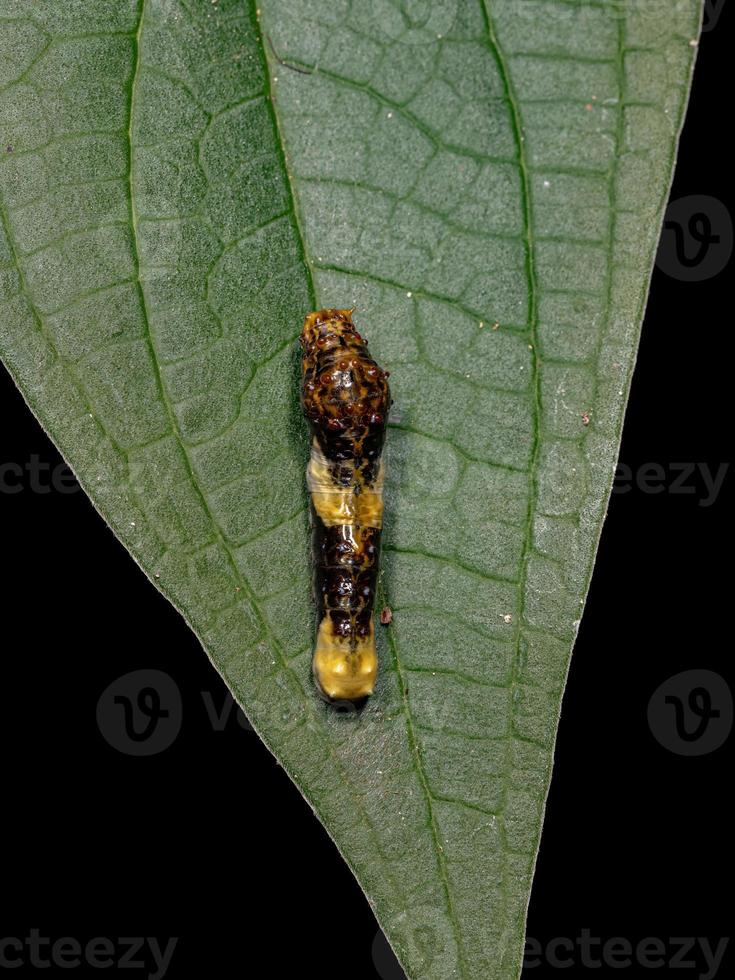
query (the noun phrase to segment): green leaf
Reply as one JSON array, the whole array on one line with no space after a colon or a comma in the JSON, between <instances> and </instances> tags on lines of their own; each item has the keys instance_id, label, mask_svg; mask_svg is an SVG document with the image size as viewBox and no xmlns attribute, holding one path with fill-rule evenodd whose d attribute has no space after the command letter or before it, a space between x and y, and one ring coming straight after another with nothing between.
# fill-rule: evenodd
<instances>
[{"instance_id":1,"label":"green leaf","mask_svg":"<svg viewBox=\"0 0 735 980\"><path fill-rule=\"evenodd\" d=\"M424 5L340 0L261 0L261 16L243 0L67 0L63 3L0 0L0 351L17 384L105 519L154 583L185 616L257 730L307 797L356 875L412 980L516 977L520 968L525 918L565 678L610 489L645 297L688 89L701 10L697 0L438 0ZM395 619L380 635L381 672L376 693L361 714L337 714L316 699L309 675L313 627L305 486L306 432L298 409L296 336L311 308L350 305L392 381L397 410L391 426L383 589Z\"/></svg>"}]
</instances>

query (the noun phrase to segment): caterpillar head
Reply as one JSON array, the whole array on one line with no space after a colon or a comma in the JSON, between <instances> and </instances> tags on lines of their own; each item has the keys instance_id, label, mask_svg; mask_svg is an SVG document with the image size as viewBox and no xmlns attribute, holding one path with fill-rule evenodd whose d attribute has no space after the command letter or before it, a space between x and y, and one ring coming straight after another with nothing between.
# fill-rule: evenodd
<instances>
[{"instance_id":1,"label":"caterpillar head","mask_svg":"<svg viewBox=\"0 0 735 980\"><path fill-rule=\"evenodd\" d=\"M321 351L326 351L339 346L351 346L362 345L364 341L357 331L352 321L352 315L353 309L325 309L308 314L305 319L300 341L305 357L313 357Z\"/></svg>"}]
</instances>

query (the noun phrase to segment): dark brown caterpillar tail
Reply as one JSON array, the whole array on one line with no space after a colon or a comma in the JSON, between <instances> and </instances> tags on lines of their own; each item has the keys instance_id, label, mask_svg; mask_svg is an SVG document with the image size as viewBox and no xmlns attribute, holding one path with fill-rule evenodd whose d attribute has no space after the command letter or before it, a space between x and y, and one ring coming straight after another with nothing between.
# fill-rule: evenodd
<instances>
[{"instance_id":1,"label":"dark brown caterpillar tail","mask_svg":"<svg viewBox=\"0 0 735 980\"><path fill-rule=\"evenodd\" d=\"M312 429L311 457L306 471L313 519L314 590L318 608L318 630L313 662L314 679L321 693L331 700L359 700L372 693L377 673L373 613L378 568L383 506L383 470L382 453L390 396L386 374L368 354L366 344L352 323L351 310L327 309L307 315L302 334L302 407Z\"/></svg>"}]
</instances>

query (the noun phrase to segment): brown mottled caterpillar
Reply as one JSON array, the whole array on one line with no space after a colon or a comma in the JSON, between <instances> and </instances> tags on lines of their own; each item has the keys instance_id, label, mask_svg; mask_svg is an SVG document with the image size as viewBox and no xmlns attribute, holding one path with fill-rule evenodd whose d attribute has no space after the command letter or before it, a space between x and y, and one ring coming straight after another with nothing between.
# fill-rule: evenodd
<instances>
[{"instance_id":1,"label":"brown mottled caterpillar","mask_svg":"<svg viewBox=\"0 0 735 980\"><path fill-rule=\"evenodd\" d=\"M314 680L321 693L330 700L359 700L373 692L377 671L373 617L382 524L384 465L382 455L390 396L387 375L368 354L367 343L355 329L349 309L326 309L307 315L301 336L302 356L302 407L312 432L311 453L307 471L313 523L314 590L318 615L318 628L313 661Z\"/></svg>"}]
</instances>

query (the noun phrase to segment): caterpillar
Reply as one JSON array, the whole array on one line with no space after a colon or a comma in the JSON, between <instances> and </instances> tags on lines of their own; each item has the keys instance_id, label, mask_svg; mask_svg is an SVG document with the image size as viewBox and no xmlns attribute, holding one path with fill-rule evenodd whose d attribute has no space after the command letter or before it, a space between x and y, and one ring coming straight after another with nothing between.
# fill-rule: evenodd
<instances>
[{"instance_id":1,"label":"caterpillar","mask_svg":"<svg viewBox=\"0 0 735 980\"><path fill-rule=\"evenodd\" d=\"M306 476L312 520L313 586L317 610L317 632L312 664L313 677L318 691L328 700L361 700L373 692L377 671L373 612L379 563L383 507L384 462L382 456L390 398L387 376L368 353L367 343L352 324L352 309L326 309L307 314L300 339L302 350L301 406L311 429L311 450Z\"/></svg>"}]
</instances>

